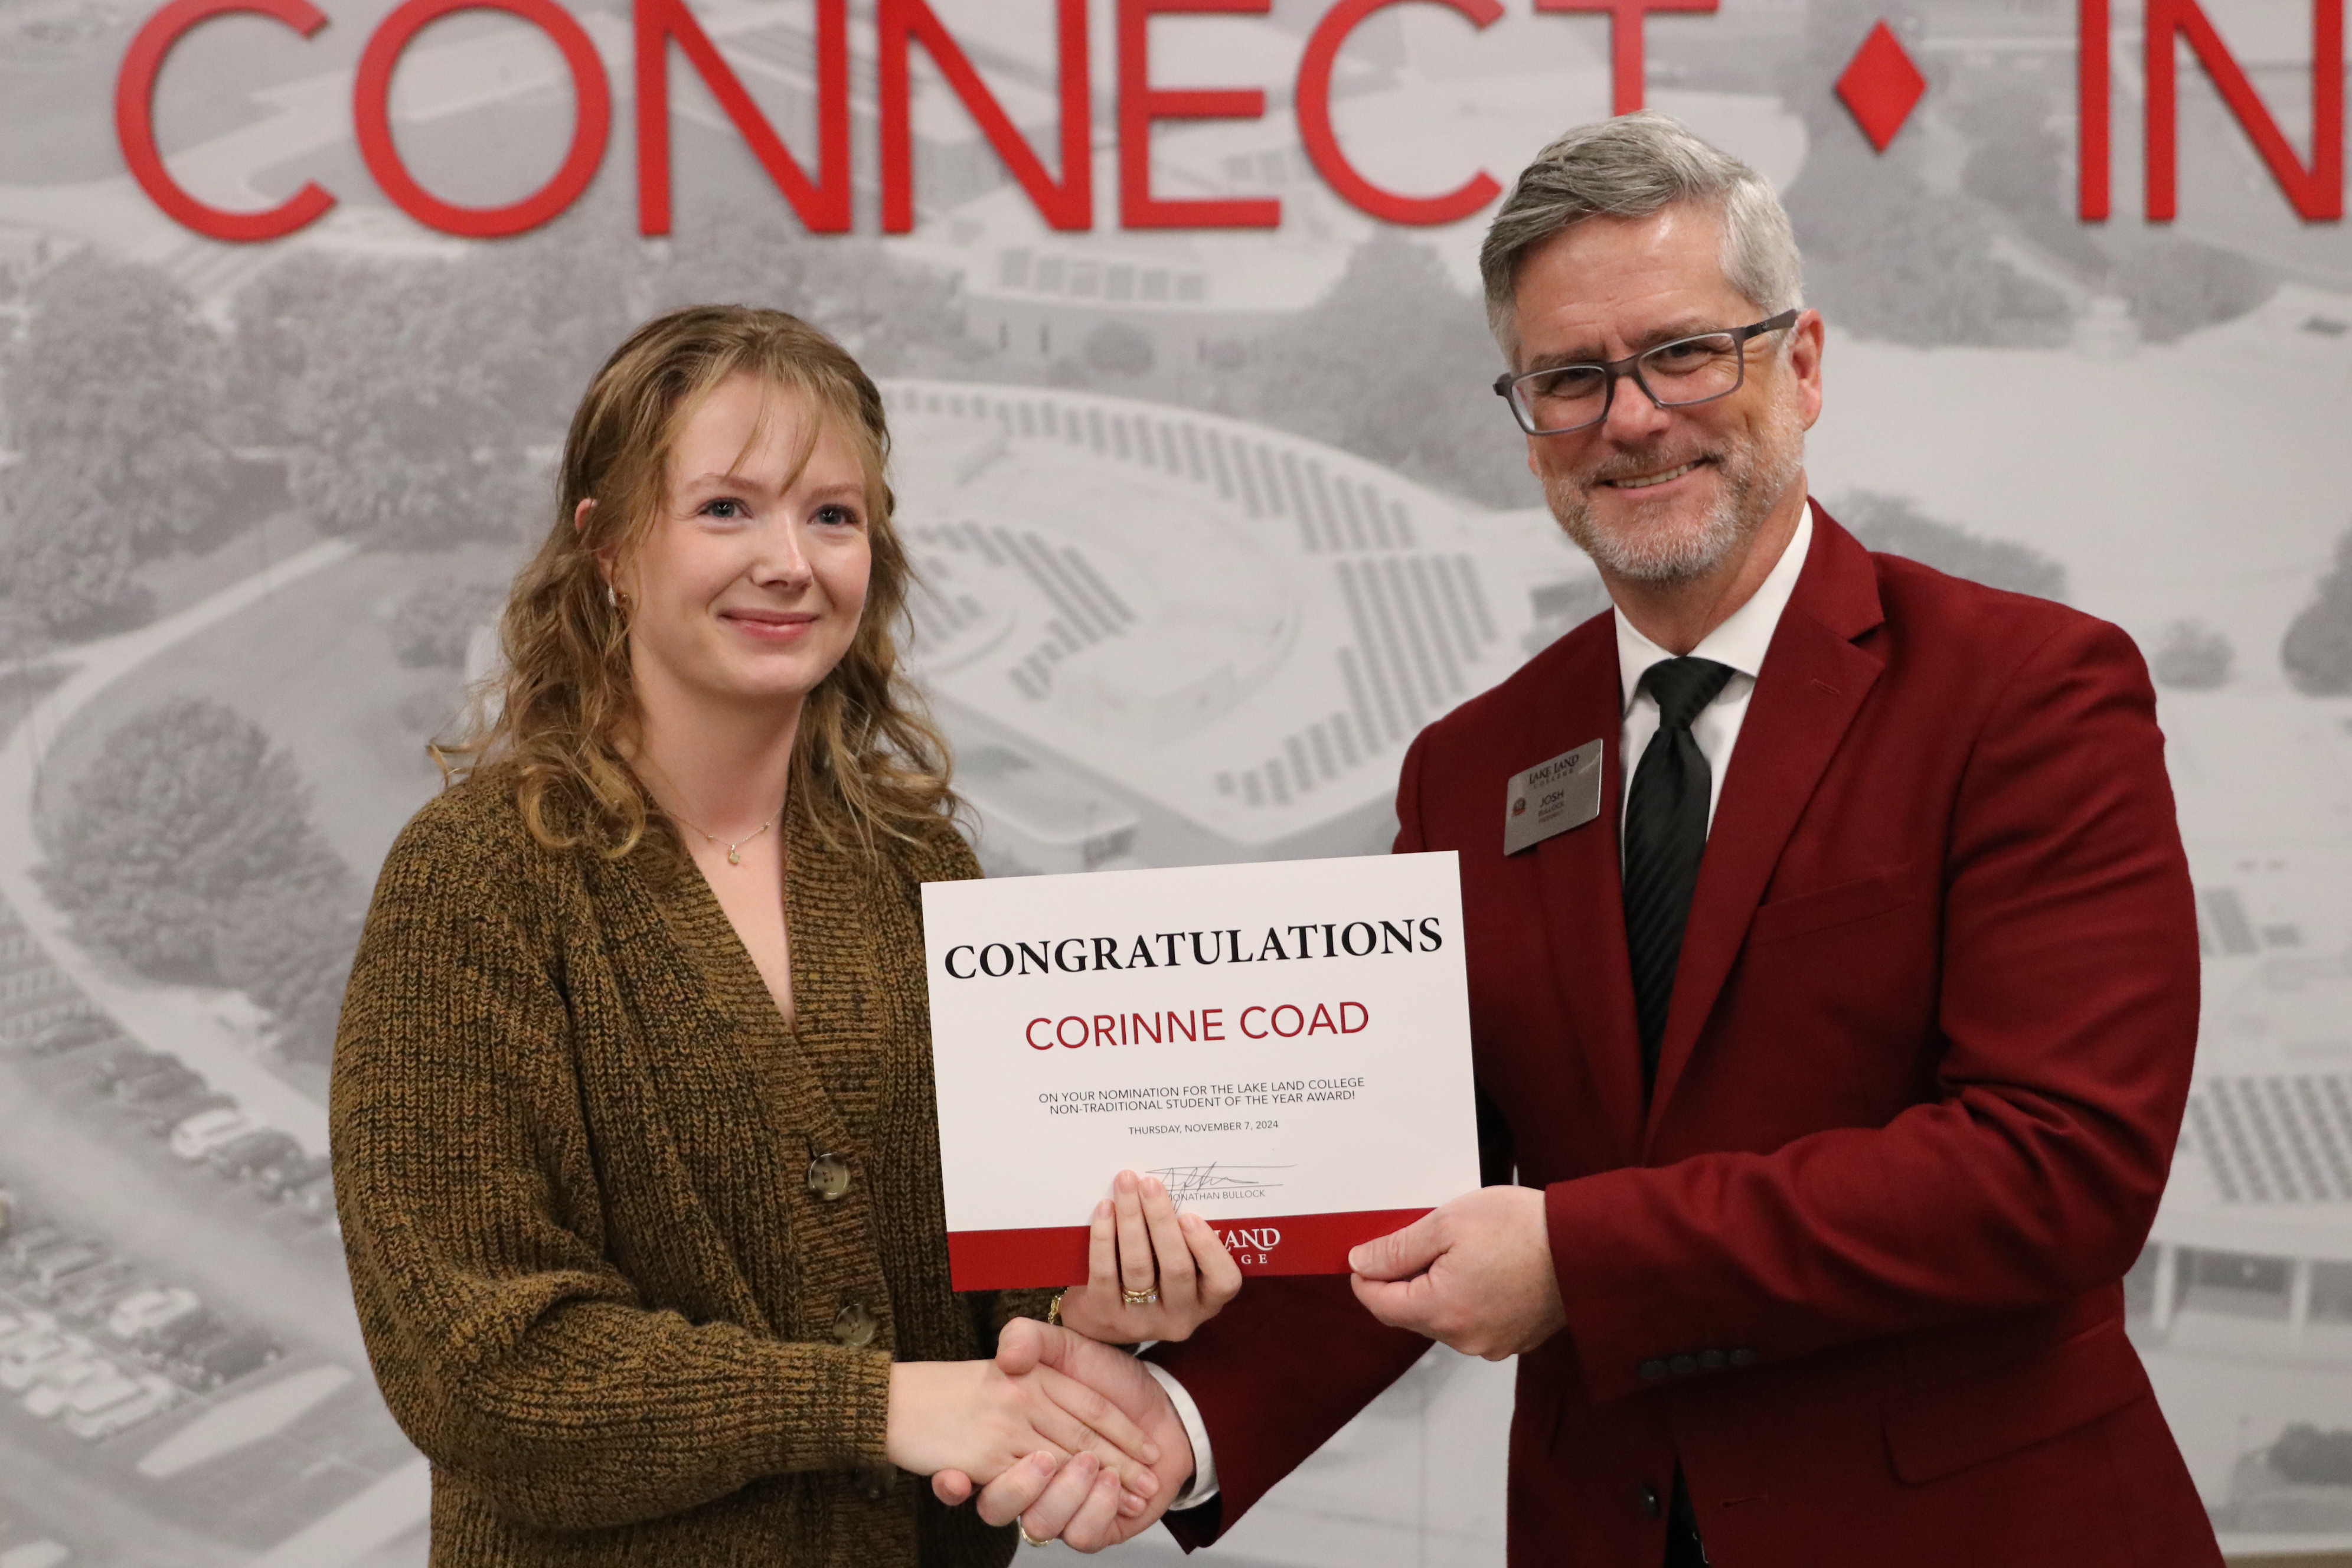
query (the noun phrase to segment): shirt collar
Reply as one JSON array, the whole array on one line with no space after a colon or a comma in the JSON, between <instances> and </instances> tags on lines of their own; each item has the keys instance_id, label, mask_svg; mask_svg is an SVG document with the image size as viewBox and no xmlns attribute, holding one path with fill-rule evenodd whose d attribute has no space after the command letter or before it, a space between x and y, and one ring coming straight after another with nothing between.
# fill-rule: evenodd
<instances>
[{"instance_id":1,"label":"shirt collar","mask_svg":"<svg viewBox=\"0 0 2352 1568\"><path fill-rule=\"evenodd\" d=\"M1750 598L1698 644L1691 656L1712 659L1752 679L1759 676L1779 621L1791 596L1809 551L1812 530L1810 505L1801 512L1799 524L1770 572ZM1628 617L1612 608L1624 710L1631 710L1642 678L1653 665L1675 657L1635 628Z\"/></svg>"}]
</instances>

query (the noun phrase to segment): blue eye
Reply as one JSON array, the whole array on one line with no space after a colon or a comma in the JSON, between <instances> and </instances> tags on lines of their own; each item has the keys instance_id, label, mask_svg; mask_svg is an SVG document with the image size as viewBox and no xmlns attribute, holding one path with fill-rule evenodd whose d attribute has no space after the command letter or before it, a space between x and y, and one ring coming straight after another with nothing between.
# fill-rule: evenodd
<instances>
[{"instance_id":1,"label":"blue eye","mask_svg":"<svg viewBox=\"0 0 2352 1568\"><path fill-rule=\"evenodd\" d=\"M813 520L820 524L853 528L859 527L860 520L856 511L846 505L830 504L818 509Z\"/></svg>"},{"instance_id":2,"label":"blue eye","mask_svg":"<svg viewBox=\"0 0 2352 1568\"><path fill-rule=\"evenodd\" d=\"M706 502L699 510L700 514L730 521L740 520L749 516L748 510L738 500L727 498L718 498Z\"/></svg>"}]
</instances>

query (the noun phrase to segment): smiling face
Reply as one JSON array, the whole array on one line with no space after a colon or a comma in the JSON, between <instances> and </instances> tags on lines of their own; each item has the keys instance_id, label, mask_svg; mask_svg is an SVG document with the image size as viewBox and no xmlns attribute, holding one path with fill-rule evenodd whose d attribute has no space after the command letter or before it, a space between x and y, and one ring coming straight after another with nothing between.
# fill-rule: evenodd
<instances>
[{"instance_id":1,"label":"smiling face","mask_svg":"<svg viewBox=\"0 0 2352 1568\"><path fill-rule=\"evenodd\" d=\"M677 700L775 707L791 716L849 649L864 609L871 568L868 478L855 450L804 395L744 374L723 381L684 422L669 455L661 509L638 543L618 563L612 578L627 605L632 668L640 701L651 707Z\"/></svg>"},{"instance_id":2,"label":"smiling face","mask_svg":"<svg viewBox=\"0 0 2352 1568\"><path fill-rule=\"evenodd\" d=\"M1585 430L1528 438L1529 464L1560 524L1608 574L1638 582L1669 584L1701 578L1741 555L1776 508L1802 502L1802 439L1820 410L1821 318L1808 310L1791 331L1748 342L1745 383L1736 393L1707 403L1661 409L1629 379L1619 381L1607 419ZM1706 209L1677 204L1644 218L1587 217L1530 252L1517 272L1515 302L1517 370L1623 358L1675 339L1747 325L1769 314L1727 282L1720 264L1720 220Z\"/></svg>"}]
</instances>

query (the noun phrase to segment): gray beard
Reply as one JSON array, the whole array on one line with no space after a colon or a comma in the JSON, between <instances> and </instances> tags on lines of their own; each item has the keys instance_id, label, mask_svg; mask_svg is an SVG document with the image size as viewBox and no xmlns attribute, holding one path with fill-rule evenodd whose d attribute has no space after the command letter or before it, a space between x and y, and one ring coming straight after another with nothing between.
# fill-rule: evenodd
<instances>
[{"instance_id":1,"label":"gray beard","mask_svg":"<svg viewBox=\"0 0 2352 1568\"><path fill-rule=\"evenodd\" d=\"M1724 482L1722 494L1692 528L1677 531L1635 523L1612 531L1600 526L1587 498L1588 489L1566 475L1546 475L1542 483L1549 508L1570 539L1610 574L1633 582L1670 584L1696 580L1715 569L1754 536L1802 467L1802 429L1793 407L1775 407L1761 438L1729 437L1716 457Z\"/></svg>"}]
</instances>

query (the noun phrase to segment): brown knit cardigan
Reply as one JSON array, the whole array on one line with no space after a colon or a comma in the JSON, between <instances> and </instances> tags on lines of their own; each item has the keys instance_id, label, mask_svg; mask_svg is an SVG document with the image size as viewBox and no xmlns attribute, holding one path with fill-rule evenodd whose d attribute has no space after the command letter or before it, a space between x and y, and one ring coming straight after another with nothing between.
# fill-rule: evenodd
<instances>
[{"instance_id":1,"label":"brown knit cardigan","mask_svg":"<svg viewBox=\"0 0 2352 1568\"><path fill-rule=\"evenodd\" d=\"M979 875L970 850L944 823L919 846L892 845L876 860L824 846L803 812L788 812L788 908L798 1026L786 1025L706 882L675 848L653 845L622 860L542 848L524 829L503 769L448 789L411 821L384 864L352 977L334 1058L332 1138L337 1194L361 1322L384 1398L433 1467L432 1563L454 1567L1004 1564L1013 1535L937 1505L925 1484L885 1462L890 1362L983 1356L1012 1310L1042 1315L1043 1298L956 1295L950 1288L926 1007L919 885ZM847 1192L826 1198L811 1163L830 1155L848 1167Z\"/></svg>"}]
</instances>

